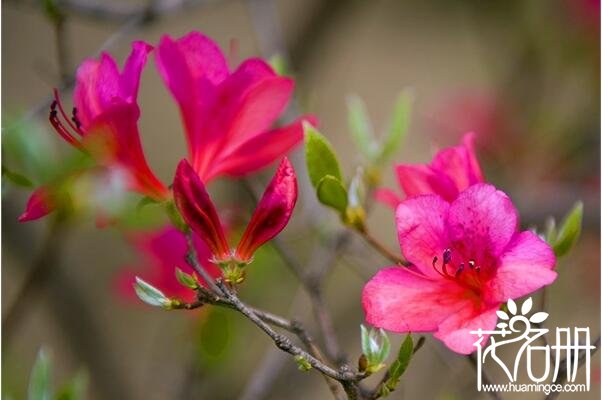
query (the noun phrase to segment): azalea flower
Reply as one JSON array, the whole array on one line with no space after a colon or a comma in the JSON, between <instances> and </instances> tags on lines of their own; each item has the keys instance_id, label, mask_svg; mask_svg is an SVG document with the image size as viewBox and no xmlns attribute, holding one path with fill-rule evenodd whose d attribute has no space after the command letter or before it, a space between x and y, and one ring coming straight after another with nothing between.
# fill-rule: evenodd
<instances>
[{"instance_id":1,"label":"azalea flower","mask_svg":"<svg viewBox=\"0 0 602 400\"><path fill-rule=\"evenodd\" d=\"M451 203L437 194L417 196L401 202L396 211L396 220L401 251L412 266L408 268L393 267L380 270L364 287L362 297L367 322L377 327L396 332L431 332L449 348L457 353L468 354L474 351L475 336L470 334L470 330L494 330L497 318L496 311L508 300L524 296L552 283L556 278L554 254L550 246L531 231L519 232L517 211L508 196L491 185L480 183L472 186L461 193Z\"/></svg>"},{"instance_id":2,"label":"azalea flower","mask_svg":"<svg viewBox=\"0 0 602 400\"><path fill-rule=\"evenodd\" d=\"M189 160L202 181L206 184L219 176L241 176L258 170L280 158L303 139L303 120L316 121L311 117L301 118L289 125L269 130L285 109L292 95L294 84L292 79L278 76L266 62L257 58L248 59L231 72L225 57L215 42L198 32L193 32L175 41L169 36L163 36L157 49L156 60L159 71L171 93L179 105L186 133L189 152Z\"/></svg>"},{"instance_id":3,"label":"azalea flower","mask_svg":"<svg viewBox=\"0 0 602 400\"><path fill-rule=\"evenodd\" d=\"M236 249L230 250L223 227L214 205L209 196L202 181L186 160L182 160L178 166L173 187L175 202L184 220L190 227L206 244L212 255L212 261L223 266L245 265L252 261L253 254L261 245L275 237L287 224L292 214L297 198L297 181L295 172L288 159L284 158L281 162L274 176L268 185L249 222Z\"/></svg>"},{"instance_id":4,"label":"azalea flower","mask_svg":"<svg viewBox=\"0 0 602 400\"><path fill-rule=\"evenodd\" d=\"M475 133L468 133L464 136L462 145L444 149L438 152L430 164L399 164L395 167L399 184L407 197L426 194L436 194L449 202L453 201L463 190L474 184L485 181L474 150ZM395 209L401 201L400 197L390 189L381 189L376 192L376 199Z\"/></svg>"},{"instance_id":5,"label":"azalea flower","mask_svg":"<svg viewBox=\"0 0 602 400\"><path fill-rule=\"evenodd\" d=\"M174 297L187 302L193 302L196 296L195 292L183 286L177 279L175 273L175 267L179 268L187 274L194 275L201 284L205 284L202 278L196 274L186 261L187 247L187 240L184 234L172 226L168 225L155 231L137 233L129 237L130 241L140 255L139 265L128 267L121 271L117 277L117 287L121 295L129 299L137 299L134 289L135 278L139 276L164 293L169 297ZM193 243L199 259L204 269L214 278L221 276L221 271L216 265L210 262L211 254L205 243L193 234Z\"/></svg>"},{"instance_id":6,"label":"azalea flower","mask_svg":"<svg viewBox=\"0 0 602 400\"><path fill-rule=\"evenodd\" d=\"M55 89L55 99L51 106L49 120L56 132L67 142L78 149L90 154L102 167L123 169L128 175L130 189L157 200L167 199L169 192L167 187L157 179L146 162L137 125L140 113L137 103L137 97L140 75L152 46L141 41L137 41L132 43L132 50L121 72L113 58L107 53L103 53L99 59L87 59L78 67L74 92L74 107L70 117L65 111ZM41 217L53 210L55 206L50 186L34 192L19 220L23 222Z\"/></svg>"}]
</instances>

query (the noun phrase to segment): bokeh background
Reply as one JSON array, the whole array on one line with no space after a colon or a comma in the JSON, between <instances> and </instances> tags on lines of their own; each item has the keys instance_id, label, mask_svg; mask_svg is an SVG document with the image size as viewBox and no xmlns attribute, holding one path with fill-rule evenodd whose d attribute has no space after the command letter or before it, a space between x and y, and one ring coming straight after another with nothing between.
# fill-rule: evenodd
<instances>
[{"instance_id":1,"label":"bokeh background","mask_svg":"<svg viewBox=\"0 0 602 400\"><path fill-rule=\"evenodd\" d=\"M58 36L64 52L62 56L55 29L40 1L3 1L2 6L2 123L27 121L27 131L41 143L37 150L58 160L73 151L46 125L47 97L85 57L95 55L103 45L122 63L134 38L156 43L165 32L175 37L200 29L228 49L231 38L238 41L238 57L283 55L297 80L296 109L319 116L321 130L340 154L348 177L362 161L347 127L346 97L357 93L366 103L377 131L385 130L398 91L410 87L415 98L409 134L393 162L427 162L436 148L456 144L464 131L476 131L478 154L488 179L511 196L521 212L522 226L543 228L546 216L561 218L577 199L584 202L584 230L577 247L557 266L561 276L548 291L549 326L589 326L596 337L600 326L600 3L595 0L417 1L218 0L204 1L156 1L171 10L153 18L139 17L145 2L74 0L58 2L67 15ZM78 220L59 232L50 229L48 219L26 224L16 223L29 192L2 182L2 319L15 307L19 308L9 327L2 327L2 394L24 399L30 369L41 345L50 351L57 385L82 370L88 377L90 399L273 399L330 398L318 373L300 373L291 359L275 350L265 336L235 313L213 309L192 313L159 311L125 299L115 290L115 277L124 266L135 264L138 257L116 229L96 229L91 219ZM353 361L359 354L359 325L363 320L359 292L368 278L387 262L355 237L325 279L325 303L333 314L337 336ZM171 181L175 166L186 150L179 115L151 60L144 72L140 91L142 141L151 166L164 182ZM451 353L429 336L392 398L451 399L487 398L475 392L475 373L464 358ZM251 268L241 296L254 305L299 318L318 336L306 294L272 248L266 245ZM316 203L306 176L301 150L291 157L300 175L301 194L294 218L282 237L308 269L326 257L324 247L340 228L337 218ZM248 219L249 199L236 181L222 180L209 188L222 205L241 210L242 220ZM385 206L375 205L368 221L376 236L394 250L397 246L393 215ZM595 399L600 398L600 357L592 361L592 391L584 394L563 394L562 398ZM391 164L383 170L383 186L396 187ZM23 285L33 280L33 290L15 306L15 300ZM514 394L503 398L543 398L542 394ZM271 168L254 178L256 183L267 182ZM94 4L113 12L105 15L94 8ZM32 265L48 265L32 272Z\"/></svg>"}]
</instances>

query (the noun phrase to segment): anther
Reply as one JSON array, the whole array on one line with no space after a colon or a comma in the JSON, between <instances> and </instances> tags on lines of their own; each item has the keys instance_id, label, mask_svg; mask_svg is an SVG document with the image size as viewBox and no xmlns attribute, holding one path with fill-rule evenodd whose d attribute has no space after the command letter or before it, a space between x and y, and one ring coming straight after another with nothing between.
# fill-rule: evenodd
<instances>
[{"instance_id":1,"label":"anther","mask_svg":"<svg viewBox=\"0 0 602 400\"><path fill-rule=\"evenodd\" d=\"M468 263L468 264L470 268L470 269L474 269L475 267L475 262L474 260L470 260Z\"/></svg>"},{"instance_id":2,"label":"anther","mask_svg":"<svg viewBox=\"0 0 602 400\"><path fill-rule=\"evenodd\" d=\"M458 278L459 276L462 272L464 268L464 264L462 262L462 265L461 263L455 273L455 278Z\"/></svg>"},{"instance_id":3,"label":"anther","mask_svg":"<svg viewBox=\"0 0 602 400\"><path fill-rule=\"evenodd\" d=\"M450 248L446 248L443 253L443 263L445 264L449 264L451 260L451 250Z\"/></svg>"}]
</instances>

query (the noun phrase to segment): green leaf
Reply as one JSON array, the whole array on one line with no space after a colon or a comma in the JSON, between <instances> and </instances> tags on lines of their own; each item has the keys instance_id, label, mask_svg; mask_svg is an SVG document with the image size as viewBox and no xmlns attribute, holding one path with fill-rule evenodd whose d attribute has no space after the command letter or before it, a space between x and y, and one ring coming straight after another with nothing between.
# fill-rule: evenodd
<instances>
[{"instance_id":1,"label":"green leaf","mask_svg":"<svg viewBox=\"0 0 602 400\"><path fill-rule=\"evenodd\" d=\"M39 350L39 351L29 379L28 394L28 400L50 400L52 395L51 392L50 381L51 367L49 358L43 348Z\"/></svg>"},{"instance_id":2,"label":"green leaf","mask_svg":"<svg viewBox=\"0 0 602 400\"><path fill-rule=\"evenodd\" d=\"M380 153L377 160L379 163L383 163L389 159L398 149L406 135L409 127L411 108L413 97L410 92L406 90L400 93L396 101L390 127L380 146Z\"/></svg>"},{"instance_id":3,"label":"green leaf","mask_svg":"<svg viewBox=\"0 0 602 400\"><path fill-rule=\"evenodd\" d=\"M378 358L383 362L386 360L389 355L391 347L391 344L387 334L386 333L383 329L380 329L380 335L382 339L382 342L379 354L378 353Z\"/></svg>"},{"instance_id":4,"label":"green leaf","mask_svg":"<svg viewBox=\"0 0 602 400\"><path fill-rule=\"evenodd\" d=\"M359 151L363 153L369 161L373 161L378 152L378 145L376 142L370 120L364 103L360 97L356 95L348 96L347 102L348 114L348 124L353 138Z\"/></svg>"},{"instance_id":5,"label":"green leaf","mask_svg":"<svg viewBox=\"0 0 602 400\"><path fill-rule=\"evenodd\" d=\"M561 257L569 252L576 242L580 235L582 225L583 211L583 203L579 200L565 217L562 223L555 241L553 245L554 252L557 257Z\"/></svg>"},{"instance_id":6,"label":"green leaf","mask_svg":"<svg viewBox=\"0 0 602 400\"><path fill-rule=\"evenodd\" d=\"M195 276L184 272L179 268L176 267L175 272L176 278L180 284L181 284L186 287L194 290L198 288L199 286L198 282Z\"/></svg>"},{"instance_id":7,"label":"green leaf","mask_svg":"<svg viewBox=\"0 0 602 400\"><path fill-rule=\"evenodd\" d=\"M66 384L62 386L55 396L54 395L54 400L80 400L84 399L88 383L87 374L80 372Z\"/></svg>"},{"instance_id":8,"label":"green leaf","mask_svg":"<svg viewBox=\"0 0 602 400\"><path fill-rule=\"evenodd\" d=\"M321 203L342 213L347 209L347 192L342 183L337 179L331 175L325 175L319 182L316 189L318 199Z\"/></svg>"},{"instance_id":9,"label":"green leaf","mask_svg":"<svg viewBox=\"0 0 602 400\"><path fill-rule=\"evenodd\" d=\"M413 342L412 338L410 334L408 334L402 343L399 350L397 358L391 366L389 370L389 377L387 381L386 385L391 391L395 388L400 378L403 374L407 368L412 357L413 353Z\"/></svg>"},{"instance_id":10,"label":"green leaf","mask_svg":"<svg viewBox=\"0 0 602 400\"><path fill-rule=\"evenodd\" d=\"M136 277L136 281L134 285L134 288L137 295L143 302L152 306L163 307L169 307L171 301L159 290L138 277Z\"/></svg>"},{"instance_id":11,"label":"green leaf","mask_svg":"<svg viewBox=\"0 0 602 400\"><path fill-rule=\"evenodd\" d=\"M4 166L2 166L2 177L5 178L15 185L22 187L30 188L34 186L32 182L25 176L10 170Z\"/></svg>"},{"instance_id":12,"label":"green leaf","mask_svg":"<svg viewBox=\"0 0 602 400\"><path fill-rule=\"evenodd\" d=\"M338 160L330 143L309 123L304 123L306 160L309 177L313 187L316 188L321 179L327 175L330 175L339 181L343 182L342 176Z\"/></svg>"}]
</instances>

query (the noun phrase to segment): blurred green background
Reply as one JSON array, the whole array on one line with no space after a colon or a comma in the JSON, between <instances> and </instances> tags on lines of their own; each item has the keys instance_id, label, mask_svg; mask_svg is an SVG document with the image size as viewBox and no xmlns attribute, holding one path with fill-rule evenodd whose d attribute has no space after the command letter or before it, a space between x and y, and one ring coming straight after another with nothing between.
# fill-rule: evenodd
<instances>
[{"instance_id":1,"label":"blurred green background","mask_svg":"<svg viewBox=\"0 0 602 400\"><path fill-rule=\"evenodd\" d=\"M177 37L195 29L204 32L228 49L230 39L238 39L238 58L284 54L297 81L297 105L320 118L320 127L341 156L348 177L361 161L347 128L346 99L349 94L361 95L378 130L384 130L399 90L410 87L415 98L409 134L394 162L429 162L435 148L456 144L464 131L476 131L478 155L488 179L511 196L521 213L523 227L543 227L546 216L562 217L578 198L584 201L584 232L575 250L558 265L559 279L548 291L549 326L589 326L596 337L600 327L600 1L580 0L434 1L194 0L186 7L143 23L127 14L145 2L74 1L58 2L66 7L61 39L67 48L66 69L71 70L84 58L95 54L104 42L121 65L134 38L156 43L164 32ZM129 302L115 294L114 275L137 256L115 229L97 229L89 218L56 235L51 270L23 305L12 330L2 333L2 394L24 399L30 369L41 345L50 351L57 385L82 370L90 377L89 399L275 399L330 398L327 389L318 373L300 373L291 359L275 350L265 335L233 312L208 309L198 313L165 312ZM45 100L61 80L54 26L39 1L3 1L2 6L2 108L4 129L9 121L27 121L24 130L32 134L36 156L61 159L73 153L47 125ZM356 237L325 281L325 301L334 316L337 336L354 361L360 353L359 325L363 320L359 292L369 276L388 263ZM185 155L185 144L177 109L161 81L151 60L144 72L140 92L142 141L150 164L164 182L170 181L177 162ZM49 219L21 225L16 223L30 191L2 183L2 314L11 308L44 242ZM456 356L430 337L407 371L401 386L390 398L453 399L487 398L475 391L475 374L464 358ZM270 246L264 246L251 268L241 296L253 305L300 318L317 337L307 296ZM291 224L282 235L304 265L312 266L326 256L321 245L339 229L338 218L317 203L306 175L301 150L291 157L300 175L300 199ZM392 214L385 206L375 205L368 222L377 237L393 249L398 248ZM236 181L222 180L209 188L222 204L241 208L246 222L250 201ZM561 398L594 399L600 398L600 358L597 354L592 363L592 391L584 394L564 394ZM97 4L117 11L110 21L80 4ZM265 370L274 384L259 393L253 385ZM396 187L392 165L383 170L383 186ZM507 399L542 398L541 394L509 394ZM255 180L266 183L270 169Z\"/></svg>"}]
</instances>

